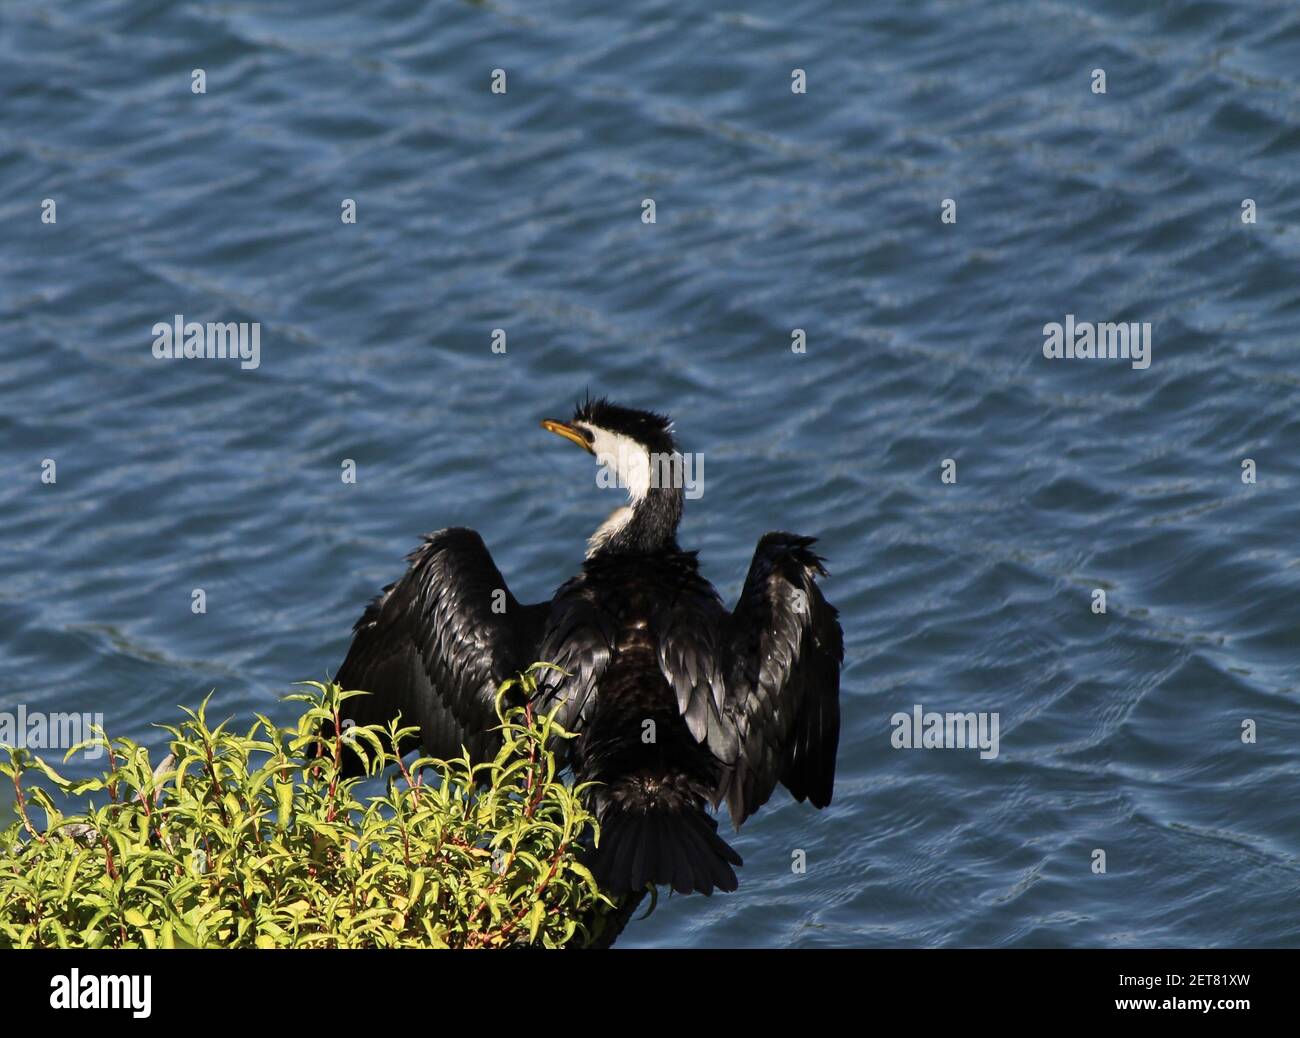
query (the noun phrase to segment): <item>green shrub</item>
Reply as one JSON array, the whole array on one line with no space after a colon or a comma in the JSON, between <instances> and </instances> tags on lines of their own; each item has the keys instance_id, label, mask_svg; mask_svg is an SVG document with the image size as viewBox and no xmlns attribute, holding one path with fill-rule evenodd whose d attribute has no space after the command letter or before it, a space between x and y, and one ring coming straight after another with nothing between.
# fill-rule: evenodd
<instances>
[{"instance_id":1,"label":"green shrub","mask_svg":"<svg viewBox=\"0 0 1300 1038\"><path fill-rule=\"evenodd\" d=\"M595 826L576 789L560 782L549 740L570 737L548 719L504 704L508 681L497 695L505 746L493 762L472 767L467 760L401 762L392 751L407 728L358 728L323 741L316 735L324 721L338 729L340 703L356 693L312 683L310 692L287 697L307 704L296 725L282 729L260 714L244 736L208 724L207 701L170 732L170 755L155 769L144 746L97 730L95 737L68 753L99 744L111 761L104 775L84 781L67 781L45 762L13 748L0 766L0 781L12 783L18 820L0 835L0 947L398 947L576 946L609 942L627 916L601 891L576 854ZM396 764L384 794L362 803L337 770L345 736L370 759L372 772ZM63 815L43 782L66 796L103 793L79 815ZM533 670L517 679L530 692ZM45 814L43 829L32 816L37 808Z\"/></svg>"}]
</instances>

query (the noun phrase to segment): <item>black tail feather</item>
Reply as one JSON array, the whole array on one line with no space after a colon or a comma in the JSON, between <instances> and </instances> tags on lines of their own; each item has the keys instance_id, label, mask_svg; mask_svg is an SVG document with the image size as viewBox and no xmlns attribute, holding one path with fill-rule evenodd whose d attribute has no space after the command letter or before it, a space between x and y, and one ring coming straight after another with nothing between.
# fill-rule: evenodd
<instances>
[{"instance_id":1,"label":"black tail feather","mask_svg":"<svg viewBox=\"0 0 1300 1038\"><path fill-rule=\"evenodd\" d=\"M600 845L589 852L587 863L599 885L609 893L620 894L642 891L650 884L669 886L681 894L696 892L708 895L715 890L734 891L739 884L732 866L742 866L743 860L717 833L717 822L700 808L670 811L628 811L611 804L602 817Z\"/></svg>"}]
</instances>

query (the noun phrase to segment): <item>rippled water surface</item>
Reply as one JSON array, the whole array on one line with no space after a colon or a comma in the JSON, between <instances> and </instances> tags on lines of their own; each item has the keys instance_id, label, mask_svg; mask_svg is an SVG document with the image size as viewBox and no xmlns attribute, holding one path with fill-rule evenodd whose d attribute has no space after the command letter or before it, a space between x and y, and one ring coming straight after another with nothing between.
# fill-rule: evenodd
<instances>
[{"instance_id":1,"label":"rippled water surface","mask_svg":"<svg viewBox=\"0 0 1300 1038\"><path fill-rule=\"evenodd\" d=\"M1300 577L1300 10L1292 3L835 3L767 0L736 6L412 2L144 3L0 2L0 708L102 710L114 731L161 743L148 726L212 690L225 713L271 709L292 680L324 677L342 661L352 620L422 532L458 523L480 529L519 598L546 597L577 565L585 536L610 508L584 457L536 428L587 388L674 413L684 448L704 453L705 496L689 503L681 538L732 599L760 534L777 527L820 536L848 641L836 802L821 814L779 792L735 841L746 861L737 895L668 899L623 945L1218 945L1299 943ZM1000 713L1000 755L891 749L889 717L913 707ZM261 365L153 359L151 326L178 313L191 320L261 322ZM1065 319L1151 322L1152 364L1043 359L1043 325ZM191 613L191 589L207 590L208 614ZM492 69L507 70L507 94L489 92ZM43 458L57 460L57 484L40 484ZM358 484L340 481L342 459L358 462ZM790 874L793 850L807 851L807 875ZM507 330L507 353L490 351L492 328ZM207 94L190 92L193 68L207 71ZM791 329L807 331L807 354L791 352ZM792 69L807 71L807 94L791 93ZM1091 612L1093 588L1107 590L1108 613ZM342 199L357 201L357 224L340 221ZM40 222L44 198L57 201L57 224Z\"/></svg>"}]
</instances>

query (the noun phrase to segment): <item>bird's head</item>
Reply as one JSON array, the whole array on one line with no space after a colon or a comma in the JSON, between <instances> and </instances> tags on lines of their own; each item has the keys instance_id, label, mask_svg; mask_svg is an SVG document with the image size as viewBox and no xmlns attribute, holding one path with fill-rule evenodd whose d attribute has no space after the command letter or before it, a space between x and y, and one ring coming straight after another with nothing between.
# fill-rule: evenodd
<instances>
[{"instance_id":1,"label":"bird's head","mask_svg":"<svg viewBox=\"0 0 1300 1038\"><path fill-rule=\"evenodd\" d=\"M600 552L649 552L675 545L675 532L681 517L683 495L682 458L673 435L671 420L665 415L616 405L603 398L594 400L589 398L579 403L569 421L545 419L541 426L583 448L595 457L601 468L598 486L626 488L629 503L615 511L589 539L588 558Z\"/></svg>"}]
</instances>

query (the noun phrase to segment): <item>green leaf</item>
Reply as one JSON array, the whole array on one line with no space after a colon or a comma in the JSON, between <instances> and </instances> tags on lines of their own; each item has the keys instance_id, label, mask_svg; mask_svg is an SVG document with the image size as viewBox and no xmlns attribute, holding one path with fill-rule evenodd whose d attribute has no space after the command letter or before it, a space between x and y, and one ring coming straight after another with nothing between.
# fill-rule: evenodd
<instances>
[{"instance_id":1,"label":"green leaf","mask_svg":"<svg viewBox=\"0 0 1300 1038\"><path fill-rule=\"evenodd\" d=\"M32 840L15 821L0 832L0 945L79 947L404 947L550 945L585 942L614 907L582 864L572 835L596 828L585 793L556 782L557 764L546 740L559 729L549 717L528 718L519 705L499 711L504 745L494 761L418 759L399 776L393 769L382 795L364 798L356 781L336 782L332 758L308 759L319 723L334 718L353 690L309 684L289 699L301 710L297 722L282 729L260 714L250 723L232 719L208 729L209 698L165 730L175 765L153 773L146 748L128 739L108 740L102 733L88 743L108 749L104 773L72 783L31 753L0 754L0 772L16 775L50 827L44 840ZM418 733L397 718L387 725L357 729L356 743L384 765L396 764L395 744ZM82 815L64 817L42 781L90 801ZM529 674L518 679L517 693L531 696L536 681Z\"/></svg>"}]
</instances>

